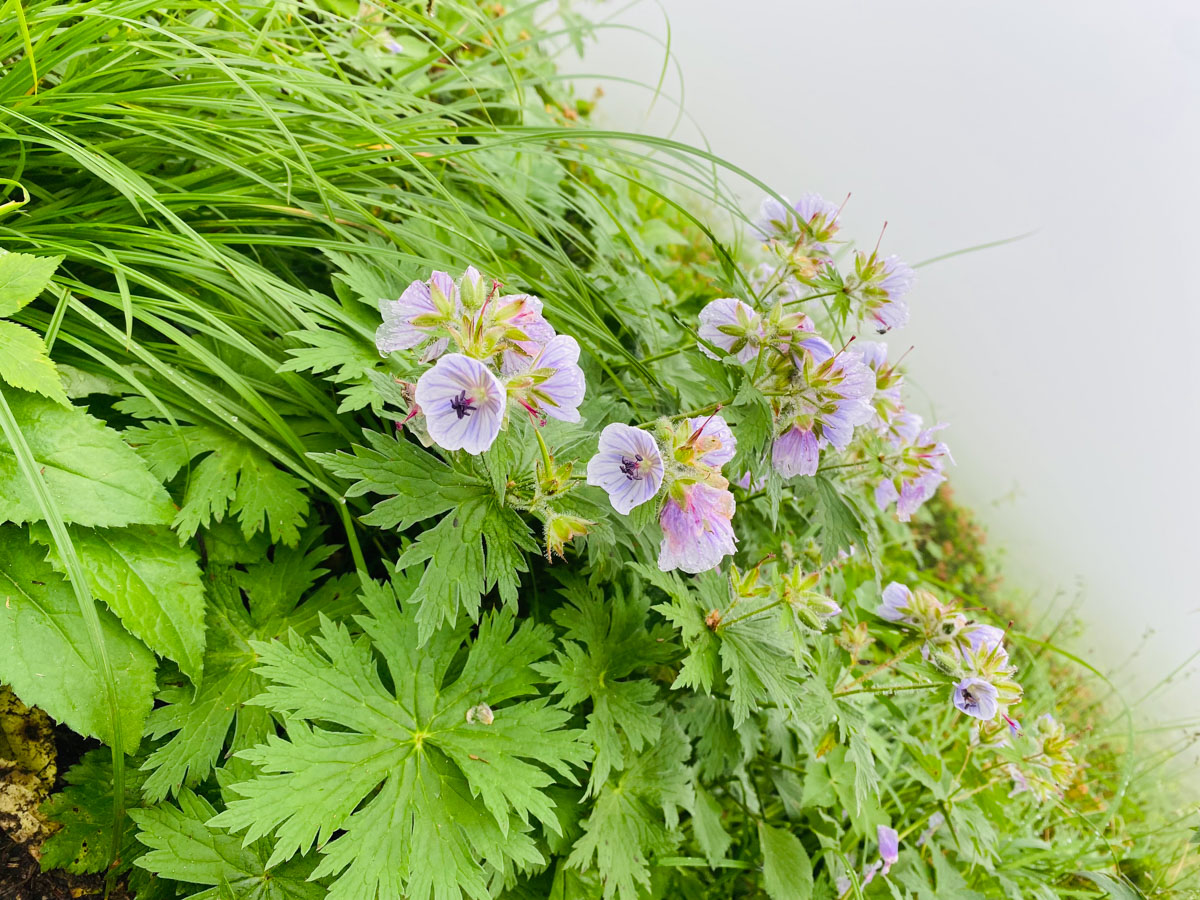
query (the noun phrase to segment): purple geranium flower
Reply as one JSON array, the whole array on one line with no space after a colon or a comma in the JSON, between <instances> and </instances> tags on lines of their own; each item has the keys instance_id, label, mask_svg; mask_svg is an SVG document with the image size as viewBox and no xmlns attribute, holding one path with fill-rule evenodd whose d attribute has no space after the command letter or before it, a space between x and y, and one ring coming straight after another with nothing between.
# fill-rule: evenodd
<instances>
[{"instance_id":1,"label":"purple geranium flower","mask_svg":"<svg viewBox=\"0 0 1200 900\"><path fill-rule=\"evenodd\" d=\"M774 441L772 448L772 466L785 478L815 475L818 469L820 445L811 428L805 429L794 426Z\"/></svg>"},{"instance_id":2,"label":"purple geranium flower","mask_svg":"<svg viewBox=\"0 0 1200 900\"><path fill-rule=\"evenodd\" d=\"M762 333L761 317L745 302L736 298L719 298L709 302L699 313L700 326L697 332L701 338L731 353L742 363L747 362L757 354ZM719 358L701 343L700 349L712 359Z\"/></svg>"},{"instance_id":3,"label":"purple geranium flower","mask_svg":"<svg viewBox=\"0 0 1200 900\"><path fill-rule=\"evenodd\" d=\"M984 720L994 719L999 709L997 688L986 680L973 675L960 681L955 687L953 693L953 705L967 715Z\"/></svg>"},{"instance_id":4,"label":"purple geranium flower","mask_svg":"<svg viewBox=\"0 0 1200 900\"><path fill-rule=\"evenodd\" d=\"M717 567L723 558L736 552L736 541L731 524L735 509L735 501L731 492L712 487L703 482L682 486L682 503L675 495L678 485L664 506L659 519L663 534L658 561L659 568L664 571L680 569L693 575Z\"/></svg>"},{"instance_id":5,"label":"purple geranium flower","mask_svg":"<svg viewBox=\"0 0 1200 900\"><path fill-rule=\"evenodd\" d=\"M874 315L883 330L902 327L908 323L908 307L904 297L911 289L915 281L915 271L893 254L883 260L883 277L878 286L886 297L886 301L874 311Z\"/></svg>"},{"instance_id":6,"label":"purple geranium flower","mask_svg":"<svg viewBox=\"0 0 1200 900\"><path fill-rule=\"evenodd\" d=\"M446 272L434 271L428 281L413 281L396 300L381 300L378 305L384 321L377 330L375 340L380 353L384 355L393 351L413 348L432 338L433 342L422 355L422 361L429 361L441 355L447 347L449 337L435 337L440 326L461 312L461 302L454 282Z\"/></svg>"},{"instance_id":7,"label":"purple geranium flower","mask_svg":"<svg viewBox=\"0 0 1200 900\"><path fill-rule=\"evenodd\" d=\"M576 339L566 335L556 335L549 340L527 364L524 370L509 380L509 394L527 410L536 415L543 414L562 421L580 422L578 407L585 395L585 376L578 363L580 349Z\"/></svg>"},{"instance_id":8,"label":"purple geranium flower","mask_svg":"<svg viewBox=\"0 0 1200 900\"><path fill-rule=\"evenodd\" d=\"M971 622L962 629L961 634L969 644L972 652L977 653L983 652L992 653L997 647L1003 652L1002 644L1005 632L998 627L986 624Z\"/></svg>"},{"instance_id":9,"label":"purple geranium flower","mask_svg":"<svg viewBox=\"0 0 1200 900\"><path fill-rule=\"evenodd\" d=\"M876 614L886 620L894 622L906 621L912 600L912 592L908 587L897 582L891 582L884 589L882 593L882 603L876 610Z\"/></svg>"},{"instance_id":10,"label":"purple geranium flower","mask_svg":"<svg viewBox=\"0 0 1200 900\"><path fill-rule=\"evenodd\" d=\"M711 466L719 470L726 463L734 458L736 451L736 439L723 417L718 414L707 417L697 417L688 419L688 426L692 431L690 439L694 444L697 453L696 461L703 465Z\"/></svg>"},{"instance_id":11,"label":"purple geranium flower","mask_svg":"<svg viewBox=\"0 0 1200 900\"><path fill-rule=\"evenodd\" d=\"M800 200L793 204L785 198L783 203L772 197L764 198L760 206L759 215L753 224L761 240L766 241L776 238L793 239L801 235L801 222L804 227L803 236L814 240L816 249L824 250L823 242L829 240L837 230L836 220L840 209L834 204L823 199L819 194L810 192L801 196Z\"/></svg>"},{"instance_id":12,"label":"purple geranium flower","mask_svg":"<svg viewBox=\"0 0 1200 900\"><path fill-rule=\"evenodd\" d=\"M903 448L896 475L877 484L874 498L881 509L885 509L894 501L897 505L897 514L900 521L907 522L918 508L934 495L938 487L946 478L943 472L944 460L954 461L946 444L935 439L933 434L947 426L940 424L920 432L909 446Z\"/></svg>"},{"instance_id":13,"label":"purple geranium flower","mask_svg":"<svg viewBox=\"0 0 1200 900\"><path fill-rule=\"evenodd\" d=\"M601 487L609 494L610 501L617 512L626 515L636 506L649 500L656 495L663 481L664 465L660 451L653 437L646 431L622 423L611 423L604 428L600 435L597 453L588 462L587 483Z\"/></svg>"},{"instance_id":14,"label":"purple geranium flower","mask_svg":"<svg viewBox=\"0 0 1200 900\"><path fill-rule=\"evenodd\" d=\"M482 453L491 446L499 432L505 411L505 389L489 368L478 360L454 352L444 356L418 379L414 397L425 416L428 432L434 442L448 450L464 449L474 455Z\"/></svg>"}]
</instances>

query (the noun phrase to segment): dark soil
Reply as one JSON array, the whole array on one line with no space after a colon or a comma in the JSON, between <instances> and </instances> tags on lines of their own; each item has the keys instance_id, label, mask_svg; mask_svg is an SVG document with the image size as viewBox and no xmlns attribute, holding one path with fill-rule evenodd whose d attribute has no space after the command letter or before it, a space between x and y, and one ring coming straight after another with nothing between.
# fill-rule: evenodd
<instances>
[{"instance_id":1,"label":"dark soil","mask_svg":"<svg viewBox=\"0 0 1200 900\"><path fill-rule=\"evenodd\" d=\"M24 845L15 844L0 831L0 900L102 900L104 896L104 875L75 876L61 871L42 873L38 863ZM118 886L108 896L110 900L130 900L130 895Z\"/></svg>"}]
</instances>

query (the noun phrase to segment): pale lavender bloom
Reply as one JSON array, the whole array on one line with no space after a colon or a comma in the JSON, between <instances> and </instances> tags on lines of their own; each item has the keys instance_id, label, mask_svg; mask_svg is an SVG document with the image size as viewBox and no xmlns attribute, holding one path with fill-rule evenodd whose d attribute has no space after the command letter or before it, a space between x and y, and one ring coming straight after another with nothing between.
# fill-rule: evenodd
<instances>
[{"instance_id":1,"label":"pale lavender bloom","mask_svg":"<svg viewBox=\"0 0 1200 900\"><path fill-rule=\"evenodd\" d=\"M394 351L414 348L433 336L441 323L461 312L461 303L453 280L446 272L434 271L428 281L413 281L396 300L380 300L379 307L383 320L376 332L375 341L379 351L383 356ZM435 340L423 354L422 361L428 362L443 354L448 344L448 337L442 337Z\"/></svg>"},{"instance_id":2,"label":"pale lavender bloom","mask_svg":"<svg viewBox=\"0 0 1200 900\"><path fill-rule=\"evenodd\" d=\"M735 346L740 346L735 355L739 362L745 363L754 358L759 350L757 339L762 334L761 317L745 302L736 298L719 298L709 302L699 313L700 326L698 330L699 336L712 344L732 353ZM700 348L709 358L719 358L701 343ZM727 330L733 330L736 334L730 334Z\"/></svg>"},{"instance_id":3,"label":"pale lavender bloom","mask_svg":"<svg viewBox=\"0 0 1200 900\"><path fill-rule=\"evenodd\" d=\"M891 582L884 589L882 593L882 603L876 610L876 614L887 621L900 622L908 620L908 613L912 600L911 590L906 586L897 582Z\"/></svg>"},{"instance_id":4,"label":"pale lavender bloom","mask_svg":"<svg viewBox=\"0 0 1200 900\"><path fill-rule=\"evenodd\" d=\"M938 487L946 478L943 472L944 460L954 461L946 444L932 438L935 432L946 426L941 424L921 431L909 446L904 447L898 473L877 485L874 498L881 509L885 509L894 501L897 505L897 516L900 521L907 522L918 508L935 494Z\"/></svg>"},{"instance_id":5,"label":"pale lavender bloom","mask_svg":"<svg viewBox=\"0 0 1200 900\"><path fill-rule=\"evenodd\" d=\"M425 416L427 429L434 442L448 450L463 449L476 456L487 450L498 435L504 416L506 396L504 388L494 374L481 361L456 353L444 356L418 379L414 397Z\"/></svg>"},{"instance_id":6,"label":"pale lavender bloom","mask_svg":"<svg viewBox=\"0 0 1200 900\"><path fill-rule=\"evenodd\" d=\"M836 891L840 897L850 891L852 886L851 879L847 876L841 876L836 879L835 886Z\"/></svg>"},{"instance_id":7,"label":"pale lavender bloom","mask_svg":"<svg viewBox=\"0 0 1200 900\"><path fill-rule=\"evenodd\" d=\"M909 313L908 304L903 298L910 290L915 280L915 271L893 254L883 260L883 276L878 286L885 296L884 302L873 306L871 313L878 326L878 331L882 333L894 328L904 327L908 323Z\"/></svg>"},{"instance_id":8,"label":"pale lavender bloom","mask_svg":"<svg viewBox=\"0 0 1200 900\"><path fill-rule=\"evenodd\" d=\"M820 448L818 440L811 429L803 430L797 427L793 427L773 441L772 450L772 466L785 478L815 475L818 469Z\"/></svg>"},{"instance_id":9,"label":"pale lavender bloom","mask_svg":"<svg viewBox=\"0 0 1200 900\"><path fill-rule=\"evenodd\" d=\"M998 627L986 624L971 622L961 632L962 636L967 640L973 653L983 652L990 653L998 647L1003 652L1002 644L1005 632Z\"/></svg>"},{"instance_id":10,"label":"pale lavender bloom","mask_svg":"<svg viewBox=\"0 0 1200 900\"><path fill-rule=\"evenodd\" d=\"M917 842L917 846L924 846L938 829L945 823L945 816L941 811L935 813L930 817L928 826L921 834Z\"/></svg>"},{"instance_id":11,"label":"pale lavender bloom","mask_svg":"<svg viewBox=\"0 0 1200 900\"><path fill-rule=\"evenodd\" d=\"M883 862L882 875L887 875L892 865L898 861L898 851L899 837L895 830L887 826L879 825L877 829L877 834L880 856Z\"/></svg>"},{"instance_id":12,"label":"pale lavender bloom","mask_svg":"<svg viewBox=\"0 0 1200 900\"><path fill-rule=\"evenodd\" d=\"M811 225L817 216L822 216L827 222L832 223L839 214L839 207L835 204L826 200L814 191L805 194L792 206L798 218Z\"/></svg>"},{"instance_id":13,"label":"pale lavender bloom","mask_svg":"<svg viewBox=\"0 0 1200 900\"><path fill-rule=\"evenodd\" d=\"M585 395L585 376L578 362L580 349L576 339L566 335L556 335L547 342L528 364L526 369L509 382L514 399L531 412L539 412L556 419L573 423L580 421L579 406ZM521 386L513 390L513 384Z\"/></svg>"},{"instance_id":14,"label":"pale lavender bloom","mask_svg":"<svg viewBox=\"0 0 1200 900\"><path fill-rule=\"evenodd\" d=\"M785 234L793 230L794 220L794 213L786 197L784 204L773 197L765 197L760 204L759 215L755 221L754 226L760 238L765 241L781 233Z\"/></svg>"},{"instance_id":15,"label":"pale lavender bloom","mask_svg":"<svg viewBox=\"0 0 1200 900\"><path fill-rule=\"evenodd\" d=\"M736 539L730 522L736 509L732 492L715 488L702 482L683 486L684 502L682 507L673 496L669 496L660 516L663 535L658 560L661 571L680 569L691 574L697 574L717 567L725 556L736 553Z\"/></svg>"},{"instance_id":16,"label":"pale lavender bloom","mask_svg":"<svg viewBox=\"0 0 1200 900\"><path fill-rule=\"evenodd\" d=\"M923 421L921 415L906 411L902 411L897 414L887 423L885 434L888 440L896 446L903 446L913 443L922 430Z\"/></svg>"},{"instance_id":17,"label":"pale lavender bloom","mask_svg":"<svg viewBox=\"0 0 1200 900\"><path fill-rule=\"evenodd\" d=\"M398 41L393 38L389 38L384 42L384 46L391 54L401 54L403 51L403 47Z\"/></svg>"},{"instance_id":18,"label":"pale lavender bloom","mask_svg":"<svg viewBox=\"0 0 1200 900\"><path fill-rule=\"evenodd\" d=\"M697 462L719 469L734 457L736 452L736 439L723 417L719 415L689 418L688 425L695 439L695 445L698 451Z\"/></svg>"},{"instance_id":19,"label":"pale lavender bloom","mask_svg":"<svg viewBox=\"0 0 1200 900\"><path fill-rule=\"evenodd\" d=\"M856 341L855 346L862 358L864 363L876 372L887 365L887 344L883 342L863 341Z\"/></svg>"},{"instance_id":20,"label":"pale lavender bloom","mask_svg":"<svg viewBox=\"0 0 1200 900\"><path fill-rule=\"evenodd\" d=\"M828 239L836 230L836 219L840 209L834 204L825 200L817 193L805 193L794 205L784 197L785 204L772 197L764 198L760 206L759 215L754 224L760 239L765 241L777 237L796 237L798 220L811 227L817 240L816 248L822 250L826 249L820 241Z\"/></svg>"},{"instance_id":21,"label":"pale lavender bloom","mask_svg":"<svg viewBox=\"0 0 1200 900\"><path fill-rule=\"evenodd\" d=\"M833 357L837 353L832 345L825 339L818 335L814 334L803 338L793 337L792 341L793 353L793 363L800 369L803 365L803 360L797 351L802 351L810 356L815 363L820 364ZM812 329L800 327L797 331L806 332Z\"/></svg>"},{"instance_id":22,"label":"pale lavender bloom","mask_svg":"<svg viewBox=\"0 0 1200 900\"><path fill-rule=\"evenodd\" d=\"M999 710L997 688L983 678L971 676L959 682L955 687L953 693L953 705L967 715L983 720L993 719Z\"/></svg>"},{"instance_id":23,"label":"pale lavender bloom","mask_svg":"<svg viewBox=\"0 0 1200 900\"><path fill-rule=\"evenodd\" d=\"M614 509L625 516L635 507L655 496L663 482L664 464L660 451L653 437L646 431L620 423L611 423L604 428L600 435L597 453L588 461L587 484L601 487L607 492Z\"/></svg>"}]
</instances>

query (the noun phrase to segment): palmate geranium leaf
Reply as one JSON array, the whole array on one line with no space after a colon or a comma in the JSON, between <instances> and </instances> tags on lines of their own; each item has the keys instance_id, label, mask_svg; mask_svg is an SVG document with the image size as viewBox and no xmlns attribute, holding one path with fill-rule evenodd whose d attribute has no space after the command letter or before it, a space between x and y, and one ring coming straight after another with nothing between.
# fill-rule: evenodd
<instances>
[{"instance_id":1,"label":"palmate geranium leaf","mask_svg":"<svg viewBox=\"0 0 1200 900\"><path fill-rule=\"evenodd\" d=\"M267 453L236 435L205 426L151 422L141 427L128 430L125 435L159 477L169 481L194 458L204 455L189 471L182 503L172 522L182 541L187 541L202 526L222 521L227 513L236 515L244 536L249 539L269 525L273 539L295 546L309 506L304 481L276 467Z\"/></svg>"},{"instance_id":2,"label":"palmate geranium leaf","mask_svg":"<svg viewBox=\"0 0 1200 900\"><path fill-rule=\"evenodd\" d=\"M143 791L149 799L159 801L183 785L196 785L210 774L228 743L234 753L262 741L271 727L269 711L245 703L262 691L264 684L254 669L259 660L248 641L273 639L291 634L306 635L318 626L319 612L336 618L358 611L355 575L326 580L313 591L314 584L326 571L319 564L336 548L326 545L311 546L321 532L308 533L298 548L277 548L273 559L248 566L245 572L223 567L212 567L209 574L208 643L204 658L204 679L198 688L177 678L157 695L161 705L150 712L146 725L147 734L156 739L170 737L149 755L143 768L149 772ZM247 764L232 760L234 770Z\"/></svg>"},{"instance_id":3,"label":"palmate geranium leaf","mask_svg":"<svg viewBox=\"0 0 1200 900\"><path fill-rule=\"evenodd\" d=\"M212 824L245 832L251 842L274 833L277 842L267 865L275 865L318 846L324 857L313 876L335 876L329 895L334 900L372 900L376 898L489 897L488 880L544 862L531 834L535 820L553 832L561 827L546 789L558 778L570 781L591 754L580 732L565 727L570 715L536 696L538 676L532 665L550 652L550 629L527 622L517 629L510 610L486 614L463 655L468 626L443 627L421 648L414 610L397 605L417 590L418 576L399 577L395 588L367 583L361 600L371 615L358 618L371 643L353 639L346 627L326 620L310 643L294 637L289 643L253 643L269 688L255 702L287 717L287 734L240 754L262 769L262 776L231 788L245 799L233 800ZM389 684L381 676L375 653L385 661Z\"/></svg>"},{"instance_id":4,"label":"palmate geranium leaf","mask_svg":"<svg viewBox=\"0 0 1200 900\"><path fill-rule=\"evenodd\" d=\"M644 746L655 741L661 732L663 706L658 687L647 678L629 678L635 670L663 662L676 652L676 646L665 641L670 632L660 625L650 632L646 627L648 603L643 595L627 596L621 592L607 595L578 575L560 574L568 604L554 611L553 620L567 632L553 659L535 665L553 686L553 692L562 695L561 705L568 708L590 701L587 736L595 751L588 791L594 796L614 771L624 769L628 759L640 753Z\"/></svg>"},{"instance_id":5,"label":"palmate geranium leaf","mask_svg":"<svg viewBox=\"0 0 1200 900\"><path fill-rule=\"evenodd\" d=\"M205 824L217 812L207 801L187 789L179 794L179 808L165 803L154 808L130 810L129 815L139 828L137 840L150 849L135 861L136 865L162 877L196 886L194 890L182 895L189 900L319 900L327 895L322 885L307 880L313 868L313 861L301 859L273 867L268 864L269 844L263 840L244 847L237 837L210 828Z\"/></svg>"},{"instance_id":6,"label":"palmate geranium leaf","mask_svg":"<svg viewBox=\"0 0 1200 900\"><path fill-rule=\"evenodd\" d=\"M452 468L401 435L392 437L376 432L364 431L367 446L354 445L351 452L315 453L310 456L338 477L354 481L346 493L349 498L370 493L383 495L388 498L378 502L370 513L363 517L364 523L381 528L406 528L415 523L450 510L469 499L483 496L490 492L488 486L475 476Z\"/></svg>"},{"instance_id":7,"label":"palmate geranium leaf","mask_svg":"<svg viewBox=\"0 0 1200 900\"><path fill-rule=\"evenodd\" d=\"M683 643L689 652L675 682L675 687L690 687L711 695L715 688L727 686L735 725L740 726L752 712L769 703L781 709L795 711L803 673L794 660L791 634L778 616L768 613L734 621L742 609L730 614L728 621L717 621L710 617L713 610L722 611L729 603L728 576L708 571L685 582L677 573L664 573L649 565L633 564L632 568L669 596L672 601L653 607L679 629Z\"/></svg>"},{"instance_id":8,"label":"palmate geranium leaf","mask_svg":"<svg viewBox=\"0 0 1200 900\"><path fill-rule=\"evenodd\" d=\"M682 840L677 828L679 808L693 806L689 768L686 764L691 753L690 743L675 723L665 725L659 739L634 760L621 774L602 788L584 825L584 835L577 841L567 863L586 872L595 863L604 884L604 899L620 895L620 900L634 900L650 887L650 862L651 856L668 853Z\"/></svg>"}]
</instances>

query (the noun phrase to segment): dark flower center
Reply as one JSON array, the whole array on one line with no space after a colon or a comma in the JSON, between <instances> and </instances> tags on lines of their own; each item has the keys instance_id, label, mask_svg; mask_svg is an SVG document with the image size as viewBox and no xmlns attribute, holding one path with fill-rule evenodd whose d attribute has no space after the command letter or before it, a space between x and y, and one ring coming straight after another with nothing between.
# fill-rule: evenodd
<instances>
[{"instance_id":1,"label":"dark flower center","mask_svg":"<svg viewBox=\"0 0 1200 900\"><path fill-rule=\"evenodd\" d=\"M461 419L468 415L476 409L473 405L473 398L469 398L464 390L450 400L451 409L456 413L458 418Z\"/></svg>"},{"instance_id":2,"label":"dark flower center","mask_svg":"<svg viewBox=\"0 0 1200 900\"><path fill-rule=\"evenodd\" d=\"M965 703L969 706L976 706L978 702L969 689L963 689L962 695Z\"/></svg>"},{"instance_id":3,"label":"dark flower center","mask_svg":"<svg viewBox=\"0 0 1200 900\"><path fill-rule=\"evenodd\" d=\"M619 466L621 470L629 481L640 480L644 477L639 470L641 464L644 460L643 455L637 454L632 458L622 456Z\"/></svg>"}]
</instances>

